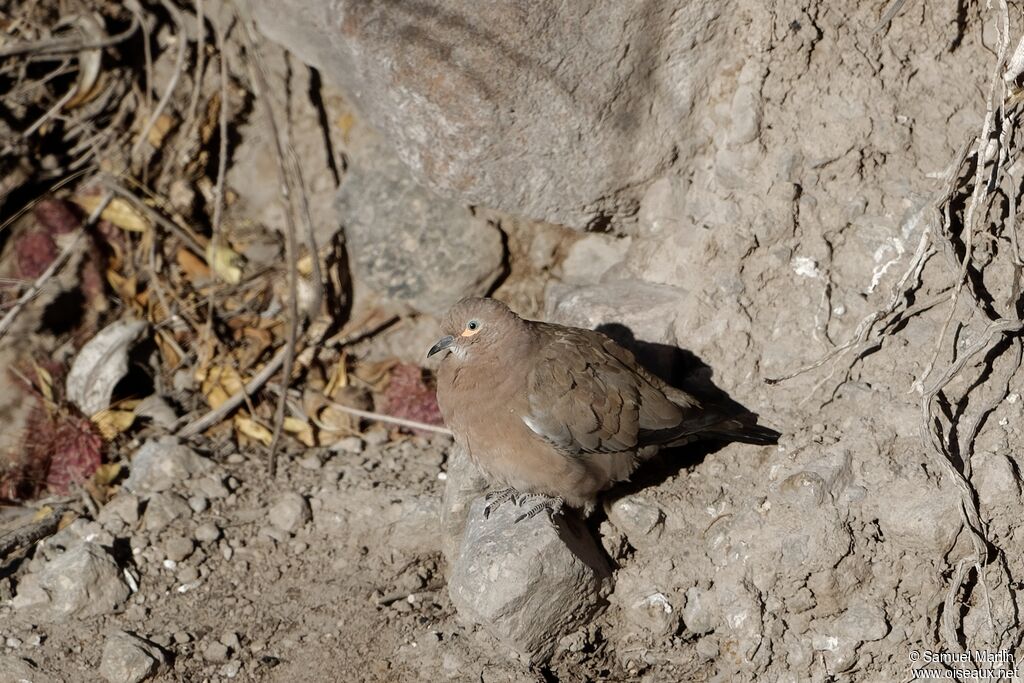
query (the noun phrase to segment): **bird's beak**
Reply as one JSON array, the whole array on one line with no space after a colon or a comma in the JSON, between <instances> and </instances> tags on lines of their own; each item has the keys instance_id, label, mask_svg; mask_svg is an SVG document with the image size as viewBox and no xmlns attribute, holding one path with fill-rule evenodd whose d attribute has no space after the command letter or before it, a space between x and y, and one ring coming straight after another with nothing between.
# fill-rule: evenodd
<instances>
[{"instance_id":1,"label":"bird's beak","mask_svg":"<svg viewBox=\"0 0 1024 683\"><path fill-rule=\"evenodd\" d=\"M449 348L455 341L455 337L450 335L442 338L428 351L427 357L432 356L442 350Z\"/></svg>"}]
</instances>

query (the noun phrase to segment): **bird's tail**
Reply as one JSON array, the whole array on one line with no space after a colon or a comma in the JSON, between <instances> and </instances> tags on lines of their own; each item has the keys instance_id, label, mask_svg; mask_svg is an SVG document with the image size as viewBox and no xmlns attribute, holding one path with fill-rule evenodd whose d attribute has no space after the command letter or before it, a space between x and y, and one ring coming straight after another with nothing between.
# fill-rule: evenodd
<instances>
[{"instance_id":1,"label":"bird's tail","mask_svg":"<svg viewBox=\"0 0 1024 683\"><path fill-rule=\"evenodd\" d=\"M776 444L781 435L778 431L752 422L745 422L738 419L730 418L722 421L701 432L701 437L761 445L769 445Z\"/></svg>"}]
</instances>

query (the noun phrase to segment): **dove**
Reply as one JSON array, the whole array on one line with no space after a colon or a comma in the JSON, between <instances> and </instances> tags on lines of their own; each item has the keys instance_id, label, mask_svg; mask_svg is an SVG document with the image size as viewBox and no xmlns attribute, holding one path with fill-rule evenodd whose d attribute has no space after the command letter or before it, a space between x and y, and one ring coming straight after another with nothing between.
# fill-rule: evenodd
<instances>
[{"instance_id":1,"label":"dove","mask_svg":"<svg viewBox=\"0 0 1024 683\"><path fill-rule=\"evenodd\" d=\"M561 512L563 504L580 510L586 517L594 510L599 493L629 478L638 466L664 448L679 446L700 437L768 444L777 442L778 431L745 422L699 402L695 397L669 385L644 369L629 351L598 331L523 319L502 302L488 298L468 298L454 305L443 320L443 336L427 353L428 358L442 353L437 372L437 399L444 422L492 486L484 516L504 502L540 498L518 521L547 509L552 516Z\"/></svg>"}]
</instances>

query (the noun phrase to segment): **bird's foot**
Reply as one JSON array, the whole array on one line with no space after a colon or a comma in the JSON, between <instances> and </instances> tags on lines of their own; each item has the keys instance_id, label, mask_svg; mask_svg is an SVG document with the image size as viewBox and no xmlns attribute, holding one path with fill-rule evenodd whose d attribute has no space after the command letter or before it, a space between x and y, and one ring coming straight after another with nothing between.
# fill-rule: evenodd
<instances>
[{"instance_id":1,"label":"bird's foot","mask_svg":"<svg viewBox=\"0 0 1024 683\"><path fill-rule=\"evenodd\" d=\"M560 514L564 503L562 497L551 497L541 494L531 494L523 498L540 497L544 499L516 518L514 523L518 523L526 519L532 518L544 511L548 511L549 519L554 524L554 517Z\"/></svg>"},{"instance_id":2,"label":"bird's foot","mask_svg":"<svg viewBox=\"0 0 1024 683\"><path fill-rule=\"evenodd\" d=\"M491 513L503 504L510 501L514 504L518 504L516 498L519 492L514 488L508 487L503 489L488 492L485 497L486 505L483 511L484 518L488 519Z\"/></svg>"}]
</instances>

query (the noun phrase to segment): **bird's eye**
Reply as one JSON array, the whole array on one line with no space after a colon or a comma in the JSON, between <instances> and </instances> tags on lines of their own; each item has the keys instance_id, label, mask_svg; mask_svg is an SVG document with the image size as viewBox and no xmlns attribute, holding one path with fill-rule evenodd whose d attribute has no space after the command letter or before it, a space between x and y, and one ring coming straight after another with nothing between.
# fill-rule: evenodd
<instances>
[{"instance_id":1,"label":"bird's eye","mask_svg":"<svg viewBox=\"0 0 1024 683\"><path fill-rule=\"evenodd\" d=\"M470 320L467 325L467 329L471 331L475 331L480 327L479 323L475 320Z\"/></svg>"}]
</instances>

